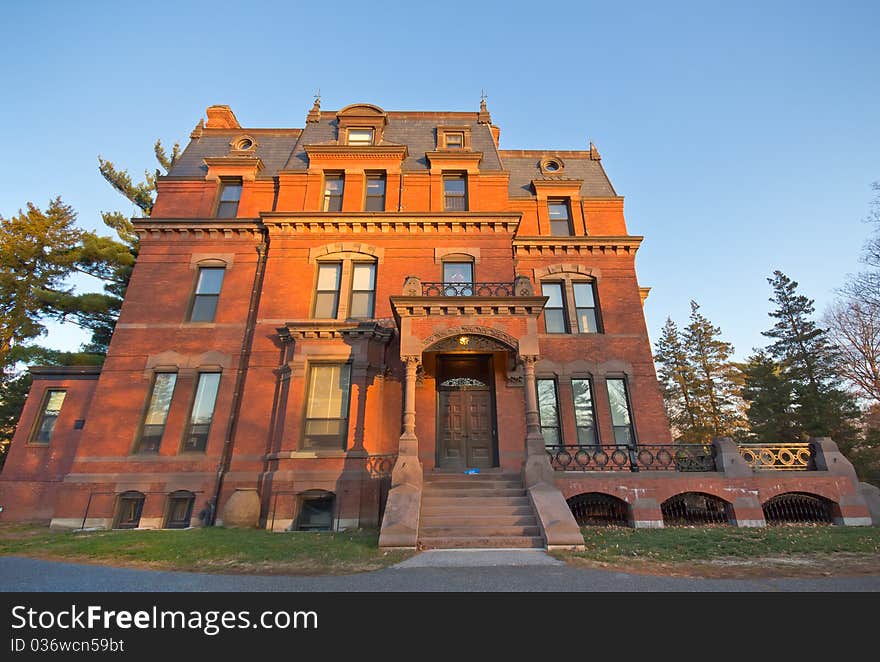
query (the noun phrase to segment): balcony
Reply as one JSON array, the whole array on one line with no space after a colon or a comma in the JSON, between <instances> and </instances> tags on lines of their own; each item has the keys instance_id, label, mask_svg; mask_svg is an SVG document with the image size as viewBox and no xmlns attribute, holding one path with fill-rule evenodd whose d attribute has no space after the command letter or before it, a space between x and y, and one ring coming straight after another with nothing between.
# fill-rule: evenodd
<instances>
[{"instance_id":1,"label":"balcony","mask_svg":"<svg viewBox=\"0 0 880 662\"><path fill-rule=\"evenodd\" d=\"M430 297L439 297L443 296L454 297L510 297L515 296L516 281L511 282L461 282L457 283L445 282L421 282L421 296Z\"/></svg>"}]
</instances>

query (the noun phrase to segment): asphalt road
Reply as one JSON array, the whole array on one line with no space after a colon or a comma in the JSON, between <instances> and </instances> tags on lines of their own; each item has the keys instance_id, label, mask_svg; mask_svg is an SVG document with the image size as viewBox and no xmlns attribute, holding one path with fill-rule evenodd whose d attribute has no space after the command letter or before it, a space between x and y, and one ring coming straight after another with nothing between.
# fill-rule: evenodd
<instances>
[{"instance_id":1,"label":"asphalt road","mask_svg":"<svg viewBox=\"0 0 880 662\"><path fill-rule=\"evenodd\" d=\"M880 592L880 576L754 579L748 580L680 578L627 574L610 571L574 568L553 563L521 565L493 565L489 563L456 563L454 567L437 567L431 563L409 563L407 567L394 567L378 571L352 575L319 577L226 575L140 570L56 562L14 557L0 557L0 590L29 592L126 591L198 592L207 591L293 591L297 592L352 591L386 592L393 591L425 592L432 591L487 592L491 591L558 592L619 592L623 591L680 592L834 592L841 591Z\"/></svg>"}]
</instances>

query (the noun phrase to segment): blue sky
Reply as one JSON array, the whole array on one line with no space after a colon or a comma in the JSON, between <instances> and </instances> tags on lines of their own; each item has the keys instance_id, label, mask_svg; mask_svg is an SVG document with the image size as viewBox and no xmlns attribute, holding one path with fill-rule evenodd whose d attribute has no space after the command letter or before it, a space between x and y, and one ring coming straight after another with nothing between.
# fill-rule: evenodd
<instances>
[{"instance_id":1,"label":"blue sky","mask_svg":"<svg viewBox=\"0 0 880 662\"><path fill-rule=\"evenodd\" d=\"M857 271L861 246L872 228L864 223L872 196L871 183L880 179L880 87L878 83L880 2L703 2L699 3L489 2L209 2L32 2L6 4L0 29L0 71L5 97L0 106L5 158L0 161L0 214L8 217L30 200L42 206L58 194L77 209L82 226L98 228L100 210L135 211L104 182L96 168L99 153L136 174L157 167L151 152L155 139L184 143L208 104L229 103L243 124L256 127L301 126L318 87L326 110L364 100L391 110L476 110L483 89L505 149L581 149L594 140L617 192L625 197L629 231L647 236L636 262L641 284L654 288L645 309L653 340L667 316L685 323L690 299L696 299L742 357L764 341L759 332L770 327L767 277L777 267L796 280L822 311L849 272ZM47 344L74 349L85 337L73 327L52 325Z\"/></svg>"}]
</instances>

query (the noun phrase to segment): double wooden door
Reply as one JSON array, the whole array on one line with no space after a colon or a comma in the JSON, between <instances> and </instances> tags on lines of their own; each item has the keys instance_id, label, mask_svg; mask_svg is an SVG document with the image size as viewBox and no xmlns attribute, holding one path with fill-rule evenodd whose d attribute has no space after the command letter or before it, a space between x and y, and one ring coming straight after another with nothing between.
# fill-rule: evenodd
<instances>
[{"instance_id":1,"label":"double wooden door","mask_svg":"<svg viewBox=\"0 0 880 662\"><path fill-rule=\"evenodd\" d=\"M490 468L497 465L497 447L493 383L491 367L491 355L450 355L438 357L437 396L437 453L438 467L443 469Z\"/></svg>"}]
</instances>

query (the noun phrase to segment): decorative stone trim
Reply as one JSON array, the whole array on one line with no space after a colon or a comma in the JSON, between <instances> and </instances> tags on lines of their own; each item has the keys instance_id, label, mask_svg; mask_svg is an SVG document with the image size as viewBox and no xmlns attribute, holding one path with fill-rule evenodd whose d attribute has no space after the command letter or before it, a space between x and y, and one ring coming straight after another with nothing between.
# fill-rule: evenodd
<instances>
[{"instance_id":1,"label":"decorative stone trim","mask_svg":"<svg viewBox=\"0 0 880 662\"><path fill-rule=\"evenodd\" d=\"M519 237L512 240L516 257L571 256L615 255L626 256L634 255L644 238L640 236L607 237L573 237L569 238L553 237Z\"/></svg>"},{"instance_id":2,"label":"decorative stone trim","mask_svg":"<svg viewBox=\"0 0 880 662\"><path fill-rule=\"evenodd\" d=\"M190 260L190 268L193 270L203 267L222 267L230 270L234 264L234 253L192 253Z\"/></svg>"},{"instance_id":3,"label":"decorative stone trim","mask_svg":"<svg viewBox=\"0 0 880 662\"><path fill-rule=\"evenodd\" d=\"M318 258L337 253L357 253L369 255L375 258L377 263L383 263L385 249L382 247L377 247L367 244L352 242L340 242L332 244L328 244L321 246L309 248L309 262L312 263L316 262Z\"/></svg>"},{"instance_id":4,"label":"decorative stone trim","mask_svg":"<svg viewBox=\"0 0 880 662\"><path fill-rule=\"evenodd\" d=\"M161 240L178 242L187 240L218 239L241 239L261 241L263 237L263 229L258 222L240 219L233 221L225 219L131 219L139 239Z\"/></svg>"},{"instance_id":5,"label":"decorative stone trim","mask_svg":"<svg viewBox=\"0 0 880 662\"><path fill-rule=\"evenodd\" d=\"M296 213L265 213L261 215L262 222L271 234L287 235L300 233L317 234L363 233L372 234L444 234L450 233L473 234L498 233L515 233L521 217L521 213L507 214L456 213L415 214L375 212L333 213L332 214Z\"/></svg>"},{"instance_id":6,"label":"decorative stone trim","mask_svg":"<svg viewBox=\"0 0 880 662\"><path fill-rule=\"evenodd\" d=\"M462 335L475 335L487 337L499 342L507 349L518 352L519 343L516 338L505 332L494 328L482 326L459 326L439 331L426 338L422 343L423 351L428 351L431 346L450 338Z\"/></svg>"},{"instance_id":7,"label":"decorative stone trim","mask_svg":"<svg viewBox=\"0 0 880 662\"><path fill-rule=\"evenodd\" d=\"M568 264L559 264L536 268L533 271L535 282L539 282L544 279L554 275L569 274L579 274L597 280L600 278L601 274L600 270L585 266L586 265L566 263Z\"/></svg>"},{"instance_id":8,"label":"decorative stone trim","mask_svg":"<svg viewBox=\"0 0 880 662\"><path fill-rule=\"evenodd\" d=\"M288 343L294 340L325 340L348 339L372 340L385 344L389 342L394 335L394 329L386 327L374 322L355 324L347 324L338 322L334 320L322 321L288 322L285 326L277 328L278 336L282 342Z\"/></svg>"},{"instance_id":9,"label":"decorative stone trim","mask_svg":"<svg viewBox=\"0 0 880 662\"><path fill-rule=\"evenodd\" d=\"M459 255L469 257L476 263L480 262L481 251L479 247L434 247L434 264L440 264L449 257Z\"/></svg>"},{"instance_id":10,"label":"decorative stone trim","mask_svg":"<svg viewBox=\"0 0 880 662\"><path fill-rule=\"evenodd\" d=\"M536 317L541 313L547 297L391 297L391 302L397 317L442 316L465 316L484 315L527 316Z\"/></svg>"}]
</instances>

